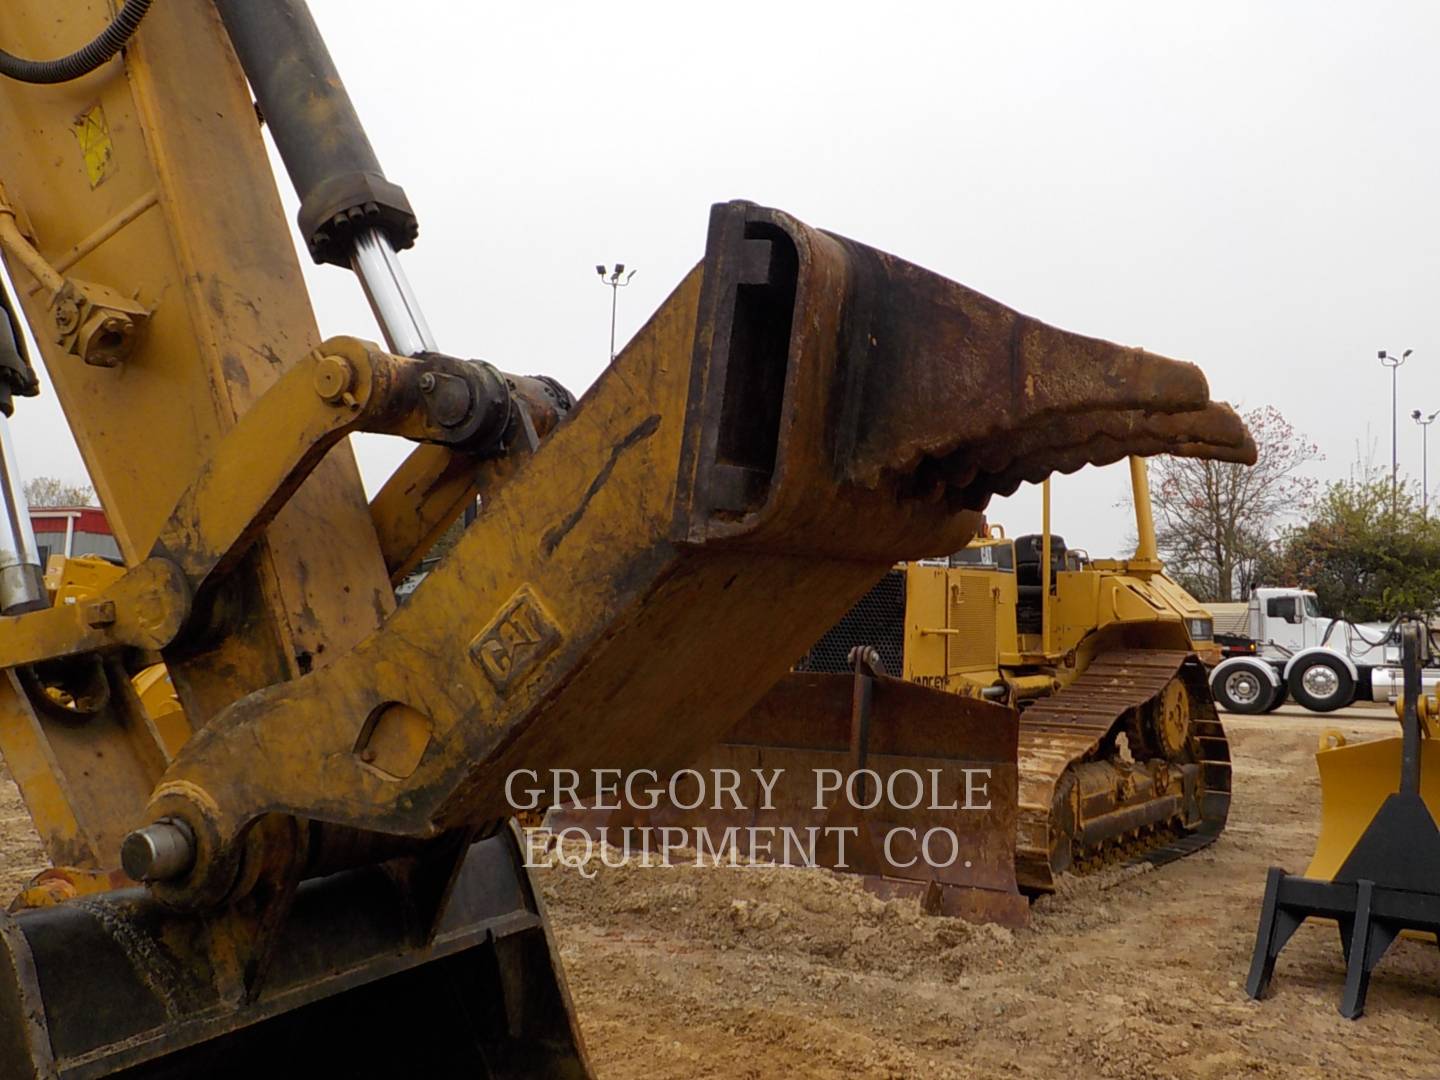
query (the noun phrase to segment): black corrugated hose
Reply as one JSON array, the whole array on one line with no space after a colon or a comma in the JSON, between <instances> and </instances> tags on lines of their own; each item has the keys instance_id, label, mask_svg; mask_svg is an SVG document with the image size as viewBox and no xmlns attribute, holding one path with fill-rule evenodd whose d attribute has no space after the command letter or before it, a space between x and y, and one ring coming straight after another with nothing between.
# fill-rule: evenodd
<instances>
[{"instance_id":1,"label":"black corrugated hose","mask_svg":"<svg viewBox=\"0 0 1440 1080\"><path fill-rule=\"evenodd\" d=\"M0 75L28 83L49 84L66 82L90 73L112 58L128 41L138 27L151 5L152 0L127 0L122 10L102 33L82 48L65 57L46 61L35 61L17 57L0 48Z\"/></svg>"}]
</instances>

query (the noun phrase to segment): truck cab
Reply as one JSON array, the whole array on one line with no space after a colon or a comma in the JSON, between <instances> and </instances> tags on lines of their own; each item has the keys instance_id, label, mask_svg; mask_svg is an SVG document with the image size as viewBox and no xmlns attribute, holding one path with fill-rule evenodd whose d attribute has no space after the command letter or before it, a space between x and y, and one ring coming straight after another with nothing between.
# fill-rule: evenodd
<instances>
[{"instance_id":1,"label":"truck cab","mask_svg":"<svg viewBox=\"0 0 1440 1080\"><path fill-rule=\"evenodd\" d=\"M1399 660L1399 636L1397 627L1387 623L1356 624L1324 615L1314 592L1297 588L1258 588L1253 591L1249 606L1250 635L1258 654L1272 659L1289 659L1308 649L1323 647L1335 648L1357 664L1378 665Z\"/></svg>"}]
</instances>

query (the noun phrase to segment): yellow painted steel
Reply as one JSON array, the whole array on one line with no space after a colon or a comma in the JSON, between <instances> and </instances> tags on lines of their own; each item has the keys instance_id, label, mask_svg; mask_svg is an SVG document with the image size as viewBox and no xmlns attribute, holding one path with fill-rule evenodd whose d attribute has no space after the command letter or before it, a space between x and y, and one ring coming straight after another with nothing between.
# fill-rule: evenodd
<instances>
[{"instance_id":1,"label":"yellow painted steel","mask_svg":"<svg viewBox=\"0 0 1440 1080\"><path fill-rule=\"evenodd\" d=\"M1158 549L1151 502L1147 465L1142 457L1132 455L1129 459L1133 502L1135 510L1137 530L1137 544L1134 561L1158 562Z\"/></svg>"},{"instance_id":2,"label":"yellow painted steel","mask_svg":"<svg viewBox=\"0 0 1440 1080\"><path fill-rule=\"evenodd\" d=\"M83 605L102 595L124 576L124 570L105 558L91 555L71 556L50 556L46 571L45 582L54 607L61 608ZM157 727L167 760L172 759L191 734L191 729L165 664L155 663L142 668L130 681L147 714ZM4 643L0 640L0 655L6 655Z\"/></svg>"},{"instance_id":3,"label":"yellow painted steel","mask_svg":"<svg viewBox=\"0 0 1440 1080\"><path fill-rule=\"evenodd\" d=\"M114 148L103 106L98 103L75 118L73 128L84 163L86 176L92 187L97 187L112 174L114 162Z\"/></svg>"},{"instance_id":4,"label":"yellow painted steel","mask_svg":"<svg viewBox=\"0 0 1440 1080\"><path fill-rule=\"evenodd\" d=\"M1322 880L1332 880L1387 797L1400 789L1402 738L1395 737L1350 744L1339 738L1339 745L1322 746L1316 757L1321 786L1320 830L1315 851L1304 876ZM1430 738L1421 738L1421 797L1433 816L1440 821L1440 745Z\"/></svg>"},{"instance_id":5,"label":"yellow painted steel","mask_svg":"<svg viewBox=\"0 0 1440 1080\"><path fill-rule=\"evenodd\" d=\"M1304 876L1332 881L1387 797L1399 791L1403 742L1399 736L1351 744L1339 730L1329 728L1322 736L1316 759L1321 785L1321 820L1316 849ZM1436 718L1440 716L1440 697L1423 693L1416 706L1421 726L1421 797L1433 817L1440 821L1440 742L1436 742ZM1403 716L1404 698L1395 701L1396 717Z\"/></svg>"},{"instance_id":6,"label":"yellow painted steel","mask_svg":"<svg viewBox=\"0 0 1440 1080\"><path fill-rule=\"evenodd\" d=\"M112 585L123 576L124 569L99 556L88 555L78 556L52 555L48 560L45 573L45 585L54 605L71 605L91 599Z\"/></svg>"},{"instance_id":7,"label":"yellow painted steel","mask_svg":"<svg viewBox=\"0 0 1440 1080\"><path fill-rule=\"evenodd\" d=\"M1042 486L1042 634L1021 634L1016 622L1017 575L956 562L947 568L913 564L907 568L907 620L905 646L905 678L967 694L1004 682L1018 699L1044 696L1072 683L1100 650L1117 646L1189 651L1208 647L1191 640L1187 620L1210 618L1203 606L1167 575L1155 555L1153 522L1145 460L1132 456L1130 465L1140 541L1134 559L1092 560L1079 569L1051 571L1048 479ZM1000 532L970 542L969 552L991 550L986 566L1014 565L1014 543Z\"/></svg>"},{"instance_id":8,"label":"yellow painted steel","mask_svg":"<svg viewBox=\"0 0 1440 1080\"><path fill-rule=\"evenodd\" d=\"M37 87L7 81L0 99L0 137L8 149L0 169L3 196L35 258L6 243L5 259L61 404L128 566L144 561L182 491L237 418L319 340L247 85L209 3L157 3L119 60L73 82ZM279 513L227 586L228 604L243 604L247 616L203 651L169 658L175 691L196 725L247 692L323 667L375 628L394 607L393 594L350 449L335 448ZM139 730L112 709L79 738L70 719L51 716L13 672L0 681L0 746L53 861L88 867L112 866L121 836L138 823L179 731ZM151 311L124 361L112 368L87 364L60 342L52 296L72 276ZM115 13L106 0L75 0L59 18L52 3L8 3L2 20L6 49L30 56L61 56L101 30ZM105 755L105 771L84 767L97 754ZM93 773L83 786L64 779Z\"/></svg>"},{"instance_id":9,"label":"yellow painted steel","mask_svg":"<svg viewBox=\"0 0 1440 1080\"><path fill-rule=\"evenodd\" d=\"M1324 733L1316 758L1321 788L1321 815L1315 850L1303 877L1327 881L1333 880L1388 796L1399 791L1403 738L1393 737L1350 744L1341 733L1332 729ZM1440 744L1426 734L1421 737L1421 798L1433 818L1440 822ZM1403 937L1436 941L1436 935L1406 930Z\"/></svg>"},{"instance_id":10,"label":"yellow painted steel","mask_svg":"<svg viewBox=\"0 0 1440 1080\"><path fill-rule=\"evenodd\" d=\"M157 3L122 55L72 82L0 88L0 253L120 547L125 568L58 568L51 608L0 619L0 749L55 866L26 895L44 904L129 884L116 861L149 886L143 897L69 906L0 926L0 958L41 971L40 982L90 975L73 966L73 942L97 930L132 963L109 965L118 1007L98 1026L57 1006L34 1048L0 1039L0 1060L119 1069L263 1022L302 1001L361 987L464 950L500 1028L576 1076L587 1070L543 919L509 832L503 779L518 767L673 766L746 712L823 627L841 616L894 561L964 544L1011 468L1046 471L1096 453L1097 429L1123 430L1121 447L1165 445L1176 429L1230 458L1254 456L1237 418L1211 401L1199 369L1046 327L960 286L749 203L715 207L706 255L576 408L547 382L499 376L489 398L478 366L441 356L393 357L353 337L319 341L247 86L210 0ZM1014 618L1015 597L943 572L934 618L940 678L988 670L1036 643L996 630L978 667L949 646L978 611ZM112 0L16 0L0 18L7 50L56 57L109 23ZM371 507L344 439L351 430L378 431L506 458L468 462L447 450L418 450ZM483 511L420 589L398 610L391 584L479 489ZM35 1038L50 1004L21 976L0 1017ZM495 406L482 441L440 378ZM1122 622L1148 601L1144 581L1126 593L1090 590ZM975 397L1002 358L1024 388ZM332 933L329 911L375 914L353 938ZM1063 579L1039 659L1065 637ZM138 1008L118 1035L110 1022L153 993L161 1020ZM1011 453L1016 435L1049 425L1054 436ZM886 395L868 393L867 365L886 373ZM430 972L449 1001L452 971L437 961ZM525 394L535 391L553 408L543 425ZM285 940L305 961L286 977Z\"/></svg>"},{"instance_id":11,"label":"yellow painted steel","mask_svg":"<svg viewBox=\"0 0 1440 1080\"><path fill-rule=\"evenodd\" d=\"M163 664L153 664L139 671L132 679L132 684L145 710L160 735L167 758L172 759L191 734L190 726L167 669Z\"/></svg>"}]
</instances>

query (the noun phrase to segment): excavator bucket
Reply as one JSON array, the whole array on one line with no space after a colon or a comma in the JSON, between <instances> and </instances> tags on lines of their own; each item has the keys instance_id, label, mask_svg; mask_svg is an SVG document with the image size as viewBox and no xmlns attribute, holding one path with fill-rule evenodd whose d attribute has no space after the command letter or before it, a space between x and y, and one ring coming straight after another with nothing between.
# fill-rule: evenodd
<instances>
[{"instance_id":1,"label":"excavator bucket","mask_svg":"<svg viewBox=\"0 0 1440 1080\"><path fill-rule=\"evenodd\" d=\"M867 888L884 897L915 896L927 912L1013 926L1028 923L1028 904L1018 891L1015 870L1018 720L1014 710L906 682L863 667L853 676L798 672L785 677L718 743L674 776L673 795L650 808L591 809L578 806L556 809L548 820L553 832L576 829L630 853L679 844L715 855L827 868L861 875ZM739 777L737 798L698 799L701 778Z\"/></svg>"},{"instance_id":2,"label":"excavator bucket","mask_svg":"<svg viewBox=\"0 0 1440 1080\"><path fill-rule=\"evenodd\" d=\"M1398 736L1349 745L1334 733L1327 733L1325 741L1339 745L1322 746L1316 756L1321 785L1321 809L1320 830L1314 855L1304 874L1305 878L1332 881L1389 795L1399 792L1403 739ZM1421 797L1433 817L1440 821L1440 746L1431 738L1421 738Z\"/></svg>"},{"instance_id":3,"label":"excavator bucket","mask_svg":"<svg viewBox=\"0 0 1440 1080\"><path fill-rule=\"evenodd\" d=\"M375 865L308 881L296 893L259 993L247 998L236 964L234 919L203 920L170 911L136 887L0 917L0 1075L7 1080L81 1080L110 1076L167 1080L198 1077L315 1076L374 1077L576 1078L590 1075L564 981L547 934L544 911L520 865L518 841L509 829L472 847L453 882L443 916L428 946L417 941L418 912L393 873Z\"/></svg>"}]
</instances>

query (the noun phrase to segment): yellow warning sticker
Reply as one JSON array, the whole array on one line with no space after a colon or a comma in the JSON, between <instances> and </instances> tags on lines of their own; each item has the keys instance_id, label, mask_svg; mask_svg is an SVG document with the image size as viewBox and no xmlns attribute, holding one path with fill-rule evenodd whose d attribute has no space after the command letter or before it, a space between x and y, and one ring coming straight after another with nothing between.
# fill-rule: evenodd
<instances>
[{"instance_id":1,"label":"yellow warning sticker","mask_svg":"<svg viewBox=\"0 0 1440 1080\"><path fill-rule=\"evenodd\" d=\"M105 114L101 105L97 103L75 119L72 126L82 154L88 179L92 188L96 187L114 172L113 146Z\"/></svg>"}]
</instances>

